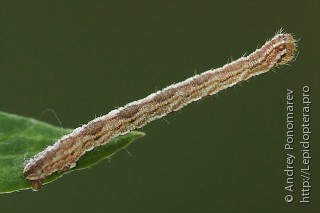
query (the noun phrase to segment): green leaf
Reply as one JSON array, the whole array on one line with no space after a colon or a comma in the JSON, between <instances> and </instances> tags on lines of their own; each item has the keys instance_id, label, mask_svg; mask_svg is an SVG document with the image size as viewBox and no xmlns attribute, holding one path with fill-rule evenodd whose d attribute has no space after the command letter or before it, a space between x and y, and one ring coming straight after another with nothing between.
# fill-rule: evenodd
<instances>
[{"instance_id":1,"label":"green leaf","mask_svg":"<svg viewBox=\"0 0 320 213\"><path fill-rule=\"evenodd\" d=\"M23 176L21 167L24 160L32 157L49 145L53 144L55 140L59 139L63 135L69 133L72 129L64 129L33 119L2 112L0 112L0 194L26 189L30 189L30 184ZM65 172L54 173L46 178L44 184L49 183L59 178L63 175L72 171L84 169L88 168L96 164L102 160L110 157L120 150L126 147L136 139L145 135L145 133L134 131L125 135L117 137L106 144L88 152L80 158L75 167Z\"/></svg>"}]
</instances>

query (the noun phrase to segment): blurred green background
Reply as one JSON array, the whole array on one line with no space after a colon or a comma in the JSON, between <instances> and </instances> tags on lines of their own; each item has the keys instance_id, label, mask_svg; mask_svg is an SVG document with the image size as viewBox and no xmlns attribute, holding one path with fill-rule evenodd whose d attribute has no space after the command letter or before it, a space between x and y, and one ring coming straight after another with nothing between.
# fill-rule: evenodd
<instances>
[{"instance_id":1,"label":"blurred green background","mask_svg":"<svg viewBox=\"0 0 320 213\"><path fill-rule=\"evenodd\" d=\"M174 82L178 82L197 73L224 65L232 58L236 59L246 52L250 53L281 28L293 33L299 39L299 58L292 64L221 92L217 95L195 103L174 114L150 124L142 129L147 135L129 147L130 155L124 150L112 158L111 162L105 161L91 169L70 174L34 193L30 190L0 196L0 212L9 212L180 212L315 212L320 206L319 124L319 70L320 28L319 1L297 1L277 1L119 1L0 1L0 110L31 117L59 125L53 114L42 112L50 108L56 112L64 127L74 128L115 108L143 97ZM311 166L312 177L311 204L300 204L301 184L300 178L301 156L299 141L301 137L301 97L303 84L311 88L312 109L311 120L312 129L311 148L312 159ZM295 90L296 155L298 159L295 165L295 200L293 204L284 203L286 155L284 148L286 138L286 88Z\"/></svg>"}]
</instances>

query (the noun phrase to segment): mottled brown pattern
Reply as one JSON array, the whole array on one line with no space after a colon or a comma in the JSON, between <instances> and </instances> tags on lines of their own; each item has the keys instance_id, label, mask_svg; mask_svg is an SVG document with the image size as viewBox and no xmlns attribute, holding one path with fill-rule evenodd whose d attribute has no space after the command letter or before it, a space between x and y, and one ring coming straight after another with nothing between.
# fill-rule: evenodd
<instances>
[{"instance_id":1,"label":"mottled brown pattern","mask_svg":"<svg viewBox=\"0 0 320 213\"><path fill-rule=\"evenodd\" d=\"M105 122L101 120L99 121L95 121L91 123L89 123L89 125L85 128L87 128L88 134L93 135L95 135L101 131L105 124Z\"/></svg>"},{"instance_id":2,"label":"mottled brown pattern","mask_svg":"<svg viewBox=\"0 0 320 213\"><path fill-rule=\"evenodd\" d=\"M162 93L156 94L153 99L154 101L158 103L163 102L163 101L168 99L172 97L172 95L173 97L176 91L176 89L172 88L167 90L162 91Z\"/></svg>"},{"instance_id":3,"label":"mottled brown pattern","mask_svg":"<svg viewBox=\"0 0 320 213\"><path fill-rule=\"evenodd\" d=\"M196 78L195 78L191 81L191 85L194 87L200 86L201 85L207 81L208 81L209 77L206 75L200 75Z\"/></svg>"},{"instance_id":4,"label":"mottled brown pattern","mask_svg":"<svg viewBox=\"0 0 320 213\"><path fill-rule=\"evenodd\" d=\"M139 106L135 105L132 105L128 106L125 108L119 111L118 115L120 119L124 119L129 118L135 115L139 110Z\"/></svg>"},{"instance_id":5,"label":"mottled brown pattern","mask_svg":"<svg viewBox=\"0 0 320 213\"><path fill-rule=\"evenodd\" d=\"M216 93L239 82L249 79L253 76L267 71L274 67L285 64L294 58L296 50L296 42L290 34L283 34L279 33L259 49L246 57L243 57L220 68L208 71L179 83L170 86L152 95L129 104L104 116L97 118L85 125L60 139L52 146L50 146L27 161L23 166L23 173L26 179L30 181L32 188L37 191L40 188L45 177L56 171L61 171L75 164L78 160L86 151L109 142L111 139L143 126L152 121L179 109L192 102Z\"/></svg>"}]
</instances>

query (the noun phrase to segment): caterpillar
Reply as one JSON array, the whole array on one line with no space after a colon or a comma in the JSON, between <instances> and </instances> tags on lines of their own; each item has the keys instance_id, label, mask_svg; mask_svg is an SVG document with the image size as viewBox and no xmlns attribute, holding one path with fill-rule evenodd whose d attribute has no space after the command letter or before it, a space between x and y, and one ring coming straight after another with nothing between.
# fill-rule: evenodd
<instances>
[{"instance_id":1,"label":"caterpillar","mask_svg":"<svg viewBox=\"0 0 320 213\"><path fill-rule=\"evenodd\" d=\"M236 84L252 77L269 71L270 69L284 65L294 59L297 47L297 42L294 38L293 35L279 31L274 37L266 42L263 46L247 56L227 64L220 68L212 69L189 78L181 82L169 86L142 99L130 103L117 109L113 110L107 114L97 118L82 126L75 129L69 134L63 136L52 145L47 147L42 151L23 163L23 175L30 183L32 188L36 191L40 189L45 178L56 171L62 171L74 167L81 156L88 151L105 144L117 136L122 135L139 128L154 120L176 111L193 102L208 96L215 94L224 89L231 87Z\"/></svg>"}]
</instances>

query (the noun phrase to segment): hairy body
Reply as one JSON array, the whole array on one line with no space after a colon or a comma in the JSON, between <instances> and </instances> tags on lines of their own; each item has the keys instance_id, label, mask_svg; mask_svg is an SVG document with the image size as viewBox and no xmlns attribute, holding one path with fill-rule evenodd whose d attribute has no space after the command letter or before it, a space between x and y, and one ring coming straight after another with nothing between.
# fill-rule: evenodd
<instances>
[{"instance_id":1,"label":"hairy body","mask_svg":"<svg viewBox=\"0 0 320 213\"><path fill-rule=\"evenodd\" d=\"M293 59L296 51L296 41L291 34L287 34L279 32L272 39L268 41L260 48L246 57L242 57L220 68L210 70L194 76L183 81L169 86L140 100L132 102L105 115L97 118L78 128L69 134L62 137L51 146L49 146L32 158L24 162L23 173L26 179L30 181L31 185L34 190L38 190L41 186L44 179L49 175L57 171L62 171L73 167L81 156L86 152L96 147L107 143L112 139L118 136L139 128L154 120L162 117L204 97L215 94L220 91L252 77L268 71L274 67L286 64Z\"/></svg>"}]
</instances>

